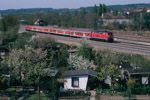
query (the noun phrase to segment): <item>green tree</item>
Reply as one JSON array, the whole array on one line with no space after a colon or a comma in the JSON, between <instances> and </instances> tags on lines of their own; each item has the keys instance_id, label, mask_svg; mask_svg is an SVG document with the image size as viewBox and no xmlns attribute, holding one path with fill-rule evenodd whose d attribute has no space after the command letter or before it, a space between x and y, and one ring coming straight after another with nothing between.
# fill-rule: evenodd
<instances>
[{"instance_id":1,"label":"green tree","mask_svg":"<svg viewBox=\"0 0 150 100\"><path fill-rule=\"evenodd\" d=\"M47 67L46 65L46 61L47 51L43 51L40 47L39 49L34 49L30 47L26 47L25 50L22 55L23 59L23 63L22 70L25 78L25 82L31 85L35 84L37 86L38 92L39 94L40 92L40 85L42 84L42 80L40 80L48 74L43 70Z\"/></svg>"},{"instance_id":2,"label":"green tree","mask_svg":"<svg viewBox=\"0 0 150 100\"><path fill-rule=\"evenodd\" d=\"M9 42L14 42L18 37L17 30L18 32L18 23L17 19L13 16L7 15L9 16L6 16L2 19L0 21L0 31L2 31L2 34L1 32L0 37L2 37L2 41L3 45L9 45Z\"/></svg>"},{"instance_id":3,"label":"green tree","mask_svg":"<svg viewBox=\"0 0 150 100\"><path fill-rule=\"evenodd\" d=\"M110 77L113 75L118 75L119 73L118 67L114 65L110 65L112 64L108 65L107 65L103 67L101 67L98 73L98 78L100 81L104 81L106 79L106 75Z\"/></svg>"},{"instance_id":4,"label":"green tree","mask_svg":"<svg viewBox=\"0 0 150 100\"><path fill-rule=\"evenodd\" d=\"M81 41L81 45L82 44L78 49L77 54L78 56L82 56L84 58L90 60L88 61L94 60L95 52L91 46L86 43L86 41Z\"/></svg>"},{"instance_id":5,"label":"green tree","mask_svg":"<svg viewBox=\"0 0 150 100\"><path fill-rule=\"evenodd\" d=\"M128 90L127 91L129 99L131 96L131 90L135 87L136 81L135 79L129 79L127 82L127 86Z\"/></svg>"},{"instance_id":6,"label":"green tree","mask_svg":"<svg viewBox=\"0 0 150 100\"><path fill-rule=\"evenodd\" d=\"M7 31L7 29L6 25L3 18L2 20L1 18L0 23L0 31L5 32Z\"/></svg>"},{"instance_id":7,"label":"green tree","mask_svg":"<svg viewBox=\"0 0 150 100\"><path fill-rule=\"evenodd\" d=\"M7 45L8 46L10 42L16 42L14 41L18 38L18 34L12 30L1 34L0 35L2 37L2 41L3 45Z\"/></svg>"},{"instance_id":8,"label":"green tree","mask_svg":"<svg viewBox=\"0 0 150 100\"><path fill-rule=\"evenodd\" d=\"M142 20L141 24L142 28L146 29L150 29L150 14L145 11L147 10L144 10L142 15L142 19L140 20Z\"/></svg>"},{"instance_id":9,"label":"green tree","mask_svg":"<svg viewBox=\"0 0 150 100\"><path fill-rule=\"evenodd\" d=\"M131 24L131 29L134 30L139 30L140 28L140 17L139 16L134 14L132 19L133 21L132 26Z\"/></svg>"},{"instance_id":10,"label":"green tree","mask_svg":"<svg viewBox=\"0 0 150 100\"><path fill-rule=\"evenodd\" d=\"M14 41L13 50L14 48L17 49L24 49L26 44L27 45L31 42L29 42L33 34L31 33L23 33L17 36L19 37Z\"/></svg>"},{"instance_id":11,"label":"green tree","mask_svg":"<svg viewBox=\"0 0 150 100\"><path fill-rule=\"evenodd\" d=\"M99 4L99 11L98 9L99 13L100 18L101 17L103 12L102 10L103 10L102 4Z\"/></svg>"},{"instance_id":12,"label":"green tree","mask_svg":"<svg viewBox=\"0 0 150 100\"><path fill-rule=\"evenodd\" d=\"M49 37L42 37L38 38L40 37L36 37L31 40L31 44L30 45L35 49L41 48L44 52L46 49L47 53L47 56L48 60L47 65L51 67L61 67L59 66L63 67L61 66L66 67L67 65L67 63L66 63L69 56L69 54L67 50L67 46L65 45L56 43L55 40Z\"/></svg>"},{"instance_id":13,"label":"green tree","mask_svg":"<svg viewBox=\"0 0 150 100\"><path fill-rule=\"evenodd\" d=\"M85 16L86 15L86 11L84 7L82 10L82 15Z\"/></svg>"},{"instance_id":14,"label":"green tree","mask_svg":"<svg viewBox=\"0 0 150 100\"><path fill-rule=\"evenodd\" d=\"M102 7L102 12L105 13L107 12L107 8L105 4L103 4Z\"/></svg>"},{"instance_id":15,"label":"green tree","mask_svg":"<svg viewBox=\"0 0 150 100\"><path fill-rule=\"evenodd\" d=\"M9 74L9 69L6 63L5 64L5 60L4 62L0 57L0 77L4 74Z\"/></svg>"},{"instance_id":16,"label":"green tree","mask_svg":"<svg viewBox=\"0 0 150 100\"><path fill-rule=\"evenodd\" d=\"M98 68L97 72L98 70L98 78L101 83L107 78L110 77L111 79L111 84L112 88L113 88L115 77L119 75L119 70L117 66L110 64L111 65L107 65L103 67L99 68ZM102 88L102 83L101 86Z\"/></svg>"},{"instance_id":17,"label":"green tree","mask_svg":"<svg viewBox=\"0 0 150 100\"><path fill-rule=\"evenodd\" d=\"M0 23L1 23L0 27L1 31L7 32L6 31L10 30L14 29L13 30L17 31L18 27L18 25L19 25L17 20L14 16L9 15L5 16L2 20L1 18L1 22Z\"/></svg>"},{"instance_id":18,"label":"green tree","mask_svg":"<svg viewBox=\"0 0 150 100\"><path fill-rule=\"evenodd\" d=\"M78 11L76 9L75 11L75 16L79 15L78 14Z\"/></svg>"},{"instance_id":19,"label":"green tree","mask_svg":"<svg viewBox=\"0 0 150 100\"><path fill-rule=\"evenodd\" d=\"M22 82L31 85L36 85L38 90L38 93L40 93L40 86L42 83L41 79L48 74L43 70L48 66L46 66L47 58L46 60L47 52L48 51L43 51L41 48L35 49L26 46L24 51L22 50L13 50L9 57L8 61L8 65L11 70L9 71L12 73L16 73L16 69L20 74L21 77L21 73L23 74L22 78Z\"/></svg>"},{"instance_id":20,"label":"green tree","mask_svg":"<svg viewBox=\"0 0 150 100\"><path fill-rule=\"evenodd\" d=\"M117 16L118 15L118 11L116 10L113 11L113 16Z\"/></svg>"},{"instance_id":21,"label":"green tree","mask_svg":"<svg viewBox=\"0 0 150 100\"><path fill-rule=\"evenodd\" d=\"M93 13L97 15L97 12L98 14L96 3L93 10Z\"/></svg>"},{"instance_id":22,"label":"green tree","mask_svg":"<svg viewBox=\"0 0 150 100\"><path fill-rule=\"evenodd\" d=\"M128 89L131 89L129 90L133 89L136 83L135 79L130 79L127 81L127 85Z\"/></svg>"}]
</instances>

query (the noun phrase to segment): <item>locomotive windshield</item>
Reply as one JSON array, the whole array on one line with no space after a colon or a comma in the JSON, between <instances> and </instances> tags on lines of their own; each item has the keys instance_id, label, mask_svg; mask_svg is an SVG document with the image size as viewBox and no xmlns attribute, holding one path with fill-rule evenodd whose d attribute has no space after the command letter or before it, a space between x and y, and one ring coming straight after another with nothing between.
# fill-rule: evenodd
<instances>
[{"instance_id":1,"label":"locomotive windshield","mask_svg":"<svg viewBox=\"0 0 150 100\"><path fill-rule=\"evenodd\" d=\"M113 35L113 33L109 32L108 31L108 35Z\"/></svg>"},{"instance_id":2,"label":"locomotive windshield","mask_svg":"<svg viewBox=\"0 0 150 100\"><path fill-rule=\"evenodd\" d=\"M97 34L101 34L106 35L107 32L103 31L95 31L92 33Z\"/></svg>"}]
</instances>

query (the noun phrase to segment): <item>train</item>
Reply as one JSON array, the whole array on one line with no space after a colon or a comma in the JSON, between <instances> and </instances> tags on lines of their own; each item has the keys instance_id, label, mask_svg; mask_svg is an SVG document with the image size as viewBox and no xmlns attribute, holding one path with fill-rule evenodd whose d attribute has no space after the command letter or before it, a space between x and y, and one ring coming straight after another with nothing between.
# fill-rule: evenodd
<instances>
[{"instance_id":1,"label":"train","mask_svg":"<svg viewBox=\"0 0 150 100\"><path fill-rule=\"evenodd\" d=\"M57 28L53 27L37 26L27 26L25 27L27 31L41 32L45 33L56 34L65 36L78 37L87 38L97 40L102 40L110 42L113 42L114 41L114 37L112 32L106 31L93 31L89 30L73 29Z\"/></svg>"}]
</instances>

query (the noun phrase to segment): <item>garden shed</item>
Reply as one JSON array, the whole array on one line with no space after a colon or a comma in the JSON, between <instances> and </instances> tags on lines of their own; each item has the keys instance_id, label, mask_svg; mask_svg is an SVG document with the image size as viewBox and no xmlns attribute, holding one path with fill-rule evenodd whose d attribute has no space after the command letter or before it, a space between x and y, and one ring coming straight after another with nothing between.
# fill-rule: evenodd
<instances>
[{"instance_id":1,"label":"garden shed","mask_svg":"<svg viewBox=\"0 0 150 100\"><path fill-rule=\"evenodd\" d=\"M0 47L0 57L10 56L9 55L9 49L5 47Z\"/></svg>"},{"instance_id":2,"label":"garden shed","mask_svg":"<svg viewBox=\"0 0 150 100\"><path fill-rule=\"evenodd\" d=\"M97 72L96 72L92 70L71 70L69 71L64 72L64 90L77 90L75 89L82 90L87 90L91 89L92 86L88 84L94 81L89 81L92 79L97 79ZM94 83L92 83L93 85L94 87Z\"/></svg>"}]
</instances>

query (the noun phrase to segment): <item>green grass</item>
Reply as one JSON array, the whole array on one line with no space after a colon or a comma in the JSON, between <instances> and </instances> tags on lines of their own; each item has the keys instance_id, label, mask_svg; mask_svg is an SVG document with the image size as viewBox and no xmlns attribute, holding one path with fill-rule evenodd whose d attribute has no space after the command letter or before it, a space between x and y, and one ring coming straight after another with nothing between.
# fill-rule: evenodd
<instances>
[{"instance_id":1,"label":"green grass","mask_svg":"<svg viewBox=\"0 0 150 100\"><path fill-rule=\"evenodd\" d=\"M31 95L27 100L50 100L50 98L48 98L46 94L42 94L38 95L39 94L33 94L35 95Z\"/></svg>"}]
</instances>

